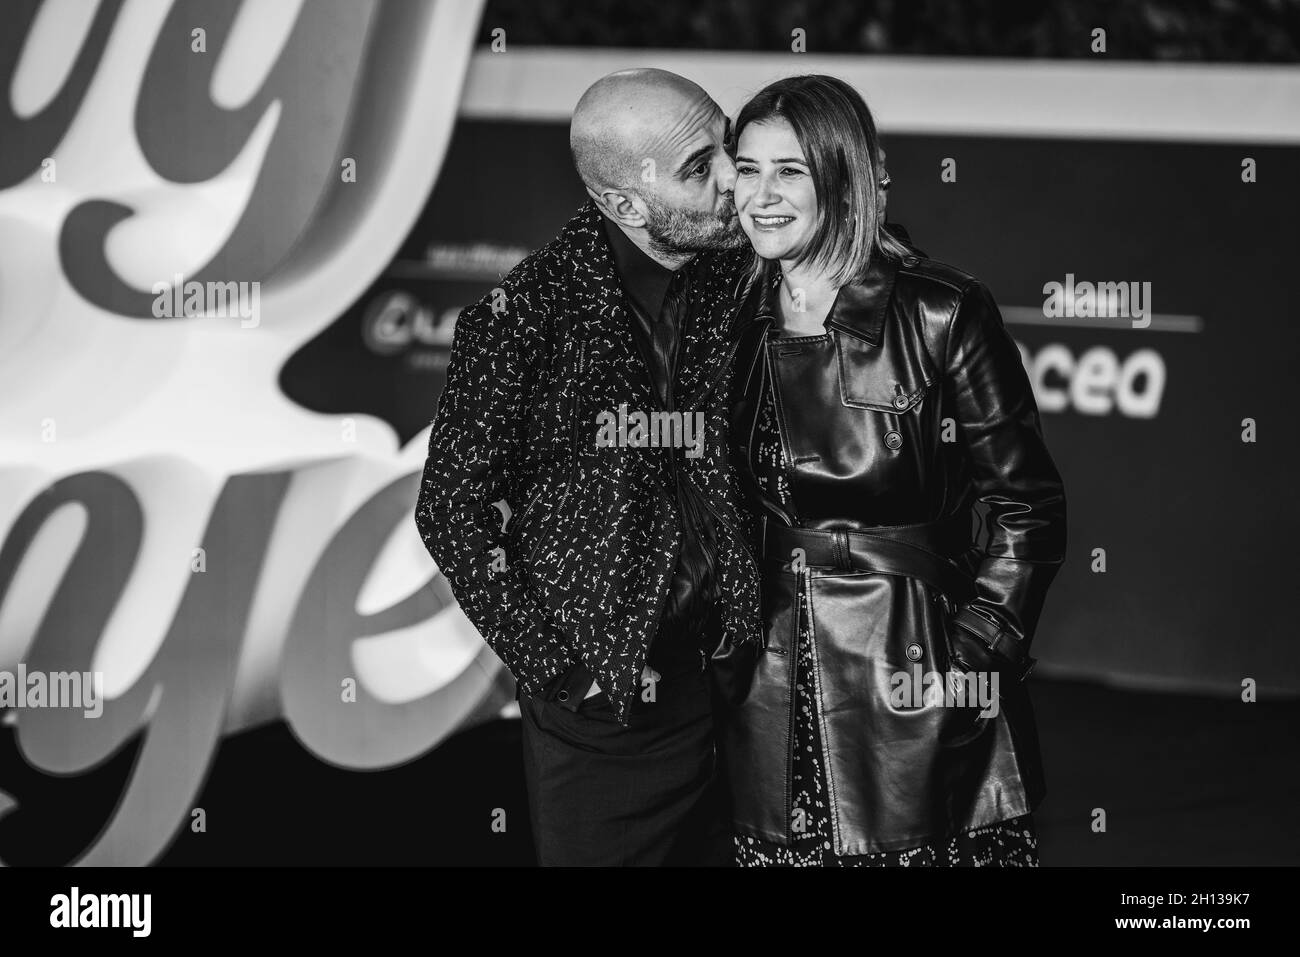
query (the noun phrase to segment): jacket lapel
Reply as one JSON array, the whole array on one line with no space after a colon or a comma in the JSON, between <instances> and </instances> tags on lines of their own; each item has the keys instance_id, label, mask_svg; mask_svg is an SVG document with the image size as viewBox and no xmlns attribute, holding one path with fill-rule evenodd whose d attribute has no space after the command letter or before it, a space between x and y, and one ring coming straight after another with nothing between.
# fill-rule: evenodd
<instances>
[{"instance_id":1,"label":"jacket lapel","mask_svg":"<svg viewBox=\"0 0 1300 957\"><path fill-rule=\"evenodd\" d=\"M852 337L873 346L880 345L887 308L899 266L877 252L872 258L866 277L860 283L851 283L841 287L825 322L826 328Z\"/></svg>"},{"instance_id":2,"label":"jacket lapel","mask_svg":"<svg viewBox=\"0 0 1300 957\"><path fill-rule=\"evenodd\" d=\"M747 284L752 251L711 254L701 263L686 342L693 361L683 368L678 384L678 395L684 397L679 408L695 410L715 385L721 382L741 330L742 308L750 290Z\"/></svg>"},{"instance_id":3,"label":"jacket lapel","mask_svg":"<svg viewBox=\"0 0 1300 957\"><path fill-rule=\"evenodd\" d=\"M594 202L588 201L566 227L565 234L572 251L573 275L568 287L569 326L586 344L585 368L590 372L577 385L584 397L611 411L624 402L630 410L649 410L655 407L650 378L644 360L635 347L623 289L601 225L601 215Z\"/></svg>"},{"instance_id":4,"label":"jacket lapel","mask_svg":"<svg viewBox=\"0 0 1300 957\"><path fill-rule=\"evenodd\" d=\"M767 367L764 361L766 341L775 319L773 290L779 279L777 272L769 267L764 267L738 318L739 347L734 360L735 368L731 391L730 412L731 446L738 475L747 494L753 499L765 502L770 511L782 516L788 525L794 521L787 511L760 486L753 469L753 447L757 422L767 381Z\"/></svg>"}]
</instances>

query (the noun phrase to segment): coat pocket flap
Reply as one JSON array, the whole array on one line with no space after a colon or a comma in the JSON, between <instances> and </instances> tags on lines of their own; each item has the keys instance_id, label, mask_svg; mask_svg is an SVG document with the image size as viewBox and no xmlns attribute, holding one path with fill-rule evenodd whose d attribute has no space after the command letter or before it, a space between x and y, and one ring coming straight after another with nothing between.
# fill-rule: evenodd
<instances>
[{"instance_id":1,"label":"coat pocket flap","mask_svg":"<svg viewBox=\"0 0 1300 957\"><path fill-rule=\"evenodd\" d=\"M841 401L847 407L899 414L904 414L916 408L936 379L923 361L909 362L903 357L883 354L881 348L837 336L837 354Z\"/></svg>"}]
</instances>

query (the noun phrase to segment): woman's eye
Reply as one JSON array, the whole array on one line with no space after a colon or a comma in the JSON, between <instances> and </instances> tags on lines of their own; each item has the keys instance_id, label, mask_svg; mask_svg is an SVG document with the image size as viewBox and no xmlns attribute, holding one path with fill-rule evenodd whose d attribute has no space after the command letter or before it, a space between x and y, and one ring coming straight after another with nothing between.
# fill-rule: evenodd
<instances>
[{"instance_id":1,"label":"woman's eye","mask_svg":"<svg viewBox=\"0 0 1300 957\"><path fill-rule=\"evenodd\" d=\"M803 171L796 168L786 167L781 170L783 176L795 176L802 175Z\"/></svg>"},{"instance_id":2,"label":"woman's eye","mask_svg":"<svg viewBox=\"0 0 1300 957\"><path fill-rule=\"evenodd\" d=\"M741 165L737 167L737 175L754 175L757 171L755 167L746 165Z\"/></svg>"}]
</instances>

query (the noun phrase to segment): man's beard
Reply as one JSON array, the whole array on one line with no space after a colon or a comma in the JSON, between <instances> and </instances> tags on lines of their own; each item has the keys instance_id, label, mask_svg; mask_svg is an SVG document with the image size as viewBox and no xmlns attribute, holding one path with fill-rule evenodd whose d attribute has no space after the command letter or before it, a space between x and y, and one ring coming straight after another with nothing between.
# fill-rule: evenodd
<instances>
[{"instance_id":1,"label":"man's beard","mask_svg":"<svg viewBox=\"0 0 1300 957\"><path fill-rule=\"evenodd\" d=\"M649 215L646 226L651 249L663 255L676 256L710 252L717 252L740 248L747 240L740 226L733 202L728 198L722 213L675 209L659 203L651 197L643 196Z\"/></svg>"}]
</instances>

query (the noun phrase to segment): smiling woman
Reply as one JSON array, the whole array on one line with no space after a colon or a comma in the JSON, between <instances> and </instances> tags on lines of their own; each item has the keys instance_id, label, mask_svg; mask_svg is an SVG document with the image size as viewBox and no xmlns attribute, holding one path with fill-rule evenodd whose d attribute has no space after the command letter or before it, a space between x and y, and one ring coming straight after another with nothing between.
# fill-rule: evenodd
<instances>
[{"instance_id":1,"label":"smiling woman","mask_svg":"<svg viewBox=\"0 0 1300 957\"><path fill-rule=\"evenodd\" d=\"M1046 590L1064 554L1065 506L1060 478L1044 445L1029 383L991 297L975 277L919 255L885 226L883 156L870 112L854 89L835 77L813 75L782 80L766 88L738 114L735 200L760 279L737 352L730 435L759 534L764 641L747 693L726 717L721 749L731 777L738 863L745 866L1037 865L1033 810L1043 793L1036 732L1022 681L1032 664L1027 651ZM986 709L930 695L899 703L891 678L915 667L989 684L998 700ZM989 507L988 544L970 541L975 501Z\"/></svg>"},{"instance_id":2,"label":"smiling woman","mask_svg":"<svg viewBox=\"0 0 1300 957\"><path fill-rule=\"evenodd\" d=\"M884 154L873 118L864 101L846 82L831 76L810 75L785 79L768 86L744 106L737 119L737 172L736 203L742 223L761 258L789 260L790 265L834 266L828 276L839 284L861 278L873 249L897 259L909 251L884 225L886 175L883 166Z\"/></svg>"}]
</instances>

